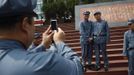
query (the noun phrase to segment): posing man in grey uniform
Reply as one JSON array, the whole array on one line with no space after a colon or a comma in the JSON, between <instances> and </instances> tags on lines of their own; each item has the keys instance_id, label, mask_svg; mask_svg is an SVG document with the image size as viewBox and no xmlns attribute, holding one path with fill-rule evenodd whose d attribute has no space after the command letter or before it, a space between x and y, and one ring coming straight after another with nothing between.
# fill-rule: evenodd
<instances>
[{"instance_id":1,"label":"posing man in grey uniform","mask_svg":"<svg viewBox=\"0 0 134 75\"><path fill-rule=\"evenodd\" d=\"M96 12L95 11L94 16L96 20L96 22L94 22L94 28L93 26L94 30L93 28L94 43L95 52L96 58L96 70L99 70L100 68L100 54L101 52L104 60L104 65L105 71L108 71L108 67L109 63L108 62L108 58L106 50L106 44L108 43L109 39L109 28L107 22L101 19L101 12Z\"/></svg>"},{"instance_id":2,"label":"posing man in grey uniform","mask_svg":"<svg viewBox=\"0 0 134 75\"><path fill-rule=\"evenodd\" d=\"M134 19L132 19L128 21L129 29L131 30L126 31L124 35L124 41L123 52L124 56L127 56L128 58L129 68L128 75L134 75Z\"/></svg>"},{"instance_id":3,"label":"posing man in grey uniform","mask_svg":"<svg viewBox=\"0 0 134 75\"><path fill-rule=\"evenodd\" d=\"M35 16L36 15L33 10L35 8L37 0L0 0L0 75L81 75L83 74L82 69L82 67L80 63L80 60L76 53L72 51L70 47L69 47L64 43L65 35L63 31L59 28L57 33L57 31L50 33L50 27L43 33L42 40L41 44L35 48L28 51L27 50L31 44L33 40L33 37L35 29L34 25L33 16ZM48 49L52 43L51 44L52 40L53 39L56 45L56 49L55 51L47 50L46 52L46 49Z\"/></svg>"},{"instance_id":4,"label":"posing man in grey uniform","mask_svg":"<svg viewBox=\"0 0 134 75\"><path fill-rule=\"evenodd\" d=\"M92 39L92 26L93 24L90 20L89 22L89 17L90 13L91 12L87 11L83 13L84 17L84 19L80 24L80 36L81 34L80 39L82 54L82 62L85 67L86 59L88 56L88 64L91 65L92 53L91 47Z\"/></svg>"}]
</instances>

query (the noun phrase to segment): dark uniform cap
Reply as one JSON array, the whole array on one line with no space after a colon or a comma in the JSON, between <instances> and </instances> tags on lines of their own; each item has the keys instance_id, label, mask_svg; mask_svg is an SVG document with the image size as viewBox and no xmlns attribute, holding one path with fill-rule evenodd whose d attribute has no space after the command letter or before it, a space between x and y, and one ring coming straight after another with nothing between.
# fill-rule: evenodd
<instances>
[{"instance_id":1,"label":"dark uniform cap","mask_svg":"<svg viewBox=\"0 0 134 75\"><path fill-rule=\"evenodd\" d=\"M36 14L33 10L35 9L37 2L37 0L0 0L0 17L8 16L21 15L26 14L36 16Z\"/></svg>"},{"instance_id":2,"label":"dark uniform cap","mask_svg":"<svg viewBox=\"0 0 134 75\"><path fill-rule=\"evenodd\" d=\"M82 14L85 15L89 15L91 13L88 11L86 11Z\"/></svg>"},{"instance_id":3,"label":"dark uniform cap","mask_svg":"<svg viewBox=\"0 0 134 75\"><path fill-rule=\"evenodd\" d=\"M129 25L133 23L134 23L134 19L130 19L130 21L129 19L127 24Z\"/></svg>"},{"instance_id":4,"label":"dark uniform cap","mask_svg":"<svg viewBox=\"0 0 134 75\"><path fill-rule=\"evenodd\" d=\"M97 15L102 13L99 11L95 12L94 15Z\"/></svg>"}]
</instances>

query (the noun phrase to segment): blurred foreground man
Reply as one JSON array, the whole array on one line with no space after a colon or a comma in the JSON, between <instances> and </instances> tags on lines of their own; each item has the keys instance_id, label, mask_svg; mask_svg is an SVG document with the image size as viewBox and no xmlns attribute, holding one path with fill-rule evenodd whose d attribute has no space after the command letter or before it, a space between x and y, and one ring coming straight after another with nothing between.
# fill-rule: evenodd
<instances>
[{"instance_id":1,"label":"blurred foreground man","mask_svg":"<svg viewBox=\"0 0 134 75\"><path fill-rule=\"evenodd\" d=\"M92 25L93 25L92 21L89 21L90 12L88 11L87 11L83 13L84 17L84 19L80 24L80 39L82 54L82 62L84 67L86 65L86 61L87 59L85 58L88 58L88 65L91 65L92 53L92 48L91 50L92 46Z\"/></svg>"},{"instance_id":2,"label":"blurred foreground man","mask_svg":"<svg viewBox=\"0 0 134 75\"><path fill-rule=\"evenodd\" d=\"M123 52L124 56L127 56L128 58L129 68L128 75L134 75L134 19L132 19L128 21L129 29L129 30L125 32L124 37L124 43Z\"/></svg>"},{"instance_id":3,"label":"blurred foreground man","mask_svg":"<svg viewBox=\"0 0 134 75\"><path fill-rule=\"evenodd\" d=\"M82 67L80 63L80 59L78 57L75 52L74 52L64 43L65 35L63 31L59 28L57 33L55 30L55 33L50 33L50 26L43 34L42 39L42 43L36 48L32 49L28 51L27 50L31 44L33 40L34 30L35 29L34 26L33 16L37 15L33 12L33 10L36 5L36 0L0 0L0 75L82 75ZM52 43L52 38L55 42L56 46L56 51L46 51L46 49L48 49Z\"/></svg>"},{"instance_id":4,"label":"blurred foreground man","mask_svg":"<svg viewBox=\"0 0 134 75\"><path fill-rule=\"evenodd\" d=\"M106 46L109 41L109 29L108 25L106 21L101 19L101 12L96 12L95 11L94 16L96 20L96 22L94 22L94 28L93 26L94 30L93 28L94 43L95 52L96 58L96 70L98 71L100 68L100 52L102 54L104 61L104 65L105 71L108 71L108 66L109 66L107 53L106 50Z\"/></svg>"},{"instance_id":5,"label":"blurred foreground man","mask_svg":"<svg viewBox=\"0 0 134 75\"><path fill-rule=\"evenodd\" d=\"M41 45L40 44L42 40L42 34L38 32L39 33L35 32L34 35L34 39L32 43L27 50L30 51L32 50L33 52L35 50L35 52L40 51L37 49L36 48L40 47L39 48L41 47L37 45ZM42 50L40 48L41 52ZM34 50L33 50L33 49L34 49Z\"/></svg>"}]
</instances>

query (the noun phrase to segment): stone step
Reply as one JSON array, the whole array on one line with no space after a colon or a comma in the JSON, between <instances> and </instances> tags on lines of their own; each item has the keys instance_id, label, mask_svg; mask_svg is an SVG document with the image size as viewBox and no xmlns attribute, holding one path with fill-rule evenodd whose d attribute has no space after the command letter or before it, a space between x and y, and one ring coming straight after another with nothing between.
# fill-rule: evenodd
<instances>
[{"instance_id":1,"label":"stone step","mask_svg":"<svg viewBox=\"0 0 134 75\"><path fill-rule=\"evenodd\" d=\"M110 32L120 32L124 31L124 32L128 30L128 27L125 27L121 28L118 29L117 27L116 29L110 28ZM65 31L65 33L69 33L80 32L77 30L67 30L69 31Z\"/></svg>"},{"instance_id":2,"label":"stone step","mask_svg":"<svg viewBox=\"0 0 134 75\"><path fill-rule=\"evenodd\" d=\"M122 54L123 50L124 49L120 48L118 49L107 49L107 53L110 54ZM81 51L76 51L79 56L81 56ZM93 51L94 53L94 50Z\"/></svg>"},{"instance_id":3,"label":"stone step","mask_svg":"<svg viewBox=\"0 0 134 75\"><path fill-rule=\"evenodd\" d=\"M79 42L80 41L80 37L79 39L72 39L74 40L66 39L65 42L68 43L72 43Z\"/></svg>"},{"instance_id":4,"label":"stone step","mask_svg":"<svg viewBox=\"0 0 134 75\"><path fill-rule=\"evenodd\" d=\"M111 29L110 32L122 32L123 31L124 32L128 30L128 27L122 29L118 28L120 29Z\"/></svg>"},{"instance_id":5,"label":"stone step","mask_svg":"<svg viewBox=\"0 0 134 75\"><path fill-rule=\"evenodd\" d=\"M128 60L110 60L109 63L109 68L116 67L127 67L128 65ZM102 64L99 66L103 67L104 65L104 61L99 62ZM92 64L96 64L95 60L94 62L93 60ZM86 62L86 65L88 65L88 62Z\"/></svg>"},{"instance_id":6,"label":"stone step","mask_svg":"<svg viewBox=\"0 0 134 75\"><path fill-rule=\"evenodd\" d=\"M75 39L80 39L80 36L76 35L71 35L73 36L66 36L66 39L74 40ZM123 35L119 35L121 36L110 36L110 40L112 40L123 39Z\"/></svg>"},{"instance_id":7,"label":"stone step","mask_svg":"<svg viewBox=\"0 0 134 75\"><path fill-rule=\"evenodd\" d=\"M69 31L65 31L65 33L71 33L80 32L77 30L67 30Z\"/></svg>"},{"instance_id":8,"label":"stone step","mask_svg":"<svg viewBox=\"0 0 134 75\"><path fill-rule=\"evenodd\" d=\"M119 32L112 32L111 31L110 36L119 35L124 35L124 32L126 31L123 31ZM66 36L73 36L71 35L75 36L74 35L80 36L80 33L78 32L74 32L76 33L66 33Z\"/></svg>"},{"instance_id":9,"label":"stone step","mask_svg":"<svg viewBox=\"0 0 134 75\"><path fill-rule=\"evenodd\" d=\"M109 44L107 45L107 49L112 49L123 48L123 44L121 43L119 44ZM81 47L79 46L74 46L70 45L72 49L77 50L81 50Z\"/></svg>"},{"instance_id":10,"label":"stone step","mask_svg":"<svg viewBox=\"0 0 134 75\"><path fill-rule=\"evenodd\" d=\"M111 40L108 44L108 45L112 44L123 43L123 39L119 40ZM70 46L73 47L77 46L81 46L80 43L80 42L69 43L65 42Z\"/></svg>"},{"instance_id":11,"label":"stone step","mask_svg":"<svg viewBox=\"0 0 134 75\"><path fill-rule=\"evenodd\" d=\"M80 43L80 39L67 40L67 39L64 41L68 44L75 43ZM109 44L119 43L123 43L123 39L119 39L115 40L110 40Z\"/></svg>"},{"instance_id":12,"label":"stone step","mask_svg":"<svg viewBox=\"0 0 134 75\"><path fill-rule=\"evenodd\" d=\"M126 26L120 26L116 27L111 27L110 29L114 30L115 29L120 29L129 28Z\"/></svg>"},{"instance_id":13,"label":"stone step","mask_svg":"<svg viewBox=\"0 0 134 75\"><path fill-rule=\"evenodd\" d=\"M108 54L108 57L110 61L113 60L121 60L125 59L123 55L121 54ZM92 60L93 61L95 61L95 55L93 55ZM103 61L103 58L101 54L100 56L100 60ZM82 58L81 55L80 58Z\"/></svg>"},{"instance_id":14,"label":"stone step","mask_svg":"<svg viewBox=\"0 0 134 75\"><path fill-rule=\"evenodd\" d=\"M108 69L110 70L107 72L104 71L104 68L103 68L99 71L93 71L89 70L83 75L128 75L128 67L113 67Z\"/></svg>"},{"instance_id":15,"label":"stone step","mask_svg":"<svg viewBox=\"0 0 134 75\"><path fill-rule=\"evenodd\" d=\"M75 26L67 25L58 25L58 27L62 28L66 28L64 29L69 28L74 28L75 30Z\"/></svg>"},{"instance_id":16,"label":"stone step","mask_svg":"<svg viewBox=\"0 0 134 75\"><path fill-rule=\"evenodd\" d=\"M75 26L67 25L69 26L65 25L59 25L58 27L67 29L65 28L74 28L75 30Z\"/></svg>"}]
</instances>

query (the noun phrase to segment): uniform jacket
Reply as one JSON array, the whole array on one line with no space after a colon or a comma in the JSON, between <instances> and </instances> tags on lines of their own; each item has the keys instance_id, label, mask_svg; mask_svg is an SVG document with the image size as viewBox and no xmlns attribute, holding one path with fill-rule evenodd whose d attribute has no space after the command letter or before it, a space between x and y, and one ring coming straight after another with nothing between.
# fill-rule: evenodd
<instances>
[{"instance_id":1,"label":"uniform jacket","mask_svg":"<svg viewBox=\"0 0 134 75\"><path fill-rule=\"evenodd\" d=\"M46 50L44 46L43 45L39 45L39 46L33 49L32 48L27 51L27 50L20 42L12 40L0 40L0 75L81 75L83 74L82 70L82 66L81 65L80 60L76 53L71 50L72 49L67 46L63 42L61 43L57 43L56 46L57 46L56 51L50 51L52 50L44 51Z\"/></svg>"},{"instance_id":2,"label":"uniform jacket","mask_svg":"<svg viewBox=\"0 0 134 75\"><path fill-rule=\"evenodd\" d=\"M123 54L124 56L128 56L128 52L132 47L134 50L134 31L130 30L129 30L125 32L124 37L124 41L123 50Z\"/></svg>"},{"instance_id":3,"label":"uniform jacket","mask_svg":"<svg viewBox=\"0 0 134 75\"><path fill-rule=\"evenodd\" d=\"M108 23L106 21L102 20L98 22L96 22L98 21L94 22L93 29L94 43L99 43L97 44L102 43L107 43L108 42L110 37L109 36L109 30Z\"/></svg>"},{"instance_id":4,"label":"uniform jacket","mask_svg":"<svg viewBox=\"0 0 134 75\"><path fill-rule=\"evenodd\" d=\"M80 24L80 33L81 37L80 35L80 41L82 44L86 44L87 41L89 41L89 38L92 38L92 30L93 22L91 21L82 21Z\"/></svg>"}]
</instances>

